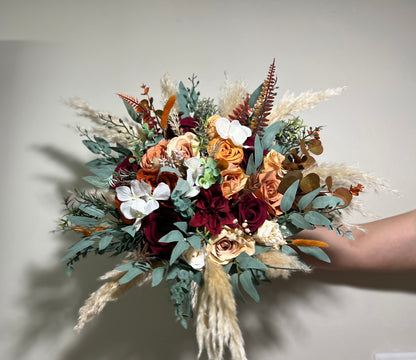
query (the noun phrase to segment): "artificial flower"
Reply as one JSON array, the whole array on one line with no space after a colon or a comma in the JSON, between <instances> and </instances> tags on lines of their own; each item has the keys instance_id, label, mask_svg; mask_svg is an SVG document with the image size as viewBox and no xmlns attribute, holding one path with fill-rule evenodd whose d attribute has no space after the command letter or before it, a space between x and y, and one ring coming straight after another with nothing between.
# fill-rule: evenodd
<instances>
[{"instance_id":1,"label":"artificial flower","mask_svg":"<svg viewBox=\"0 0 416 360\"><path fill-rule=\"evenodd\" d=\"M159 207L159 203L158 200L167 200L170 196L170 189L165 183L161 183L156 187L152 194L152 187L144 181L132 180L129 187L125 186L116 187L117 199L121 201L120 210L124 217L129 220L136 219L134 225L137 231L141 225L141 220Z\"/></svg>"},{"instance_id":2,"label":"artificial flower","mask_svg":"<svg viewBox=\"0 0 416 360\"><path fill-rule=\"evenodd\" d=\"M257 230L256 235L255 233L256 242L262 245L271 246L277 248L281 246L287 244L280 230L280 227L278 223L274 221L265 220L265 221Z\"/></svg>"},{"instance_id":3,"label":"artificial flower","mask_svg":"<svg viewBox=\"0 0 416 360\"><path fill-rule=\"evenodd\" d=\"M229 199L235 194L236 194L243 189L247 181L248 176L245 173L240 167L236 167L221 171L221 173L223 180L221 184L221 189L223 194L225 198Z\"/></svg>"},{"instance_id":4,"label":"artificial flower","mask_svg":"<svg viewBox=\"0 0 416 360\"><path fill-rule=\"evenodd\" d=\"M156 188L158 184L162 182L168 185L171 192L175 188L178 180L178 175L174 173L166 171L160 173L160 168L156 169L141 169L137 171L136 178L137 180L146 182L148 184L154 189Z\"/></svg>"},{"instance_id":5,"label":"artificial flower","mask_svg":"<svg viewBox=\"0 0 416 360\"><path fill-rule=\"evenodd\" d=\"M242 148L234 145L229 139L225 140L220 138L215 138L210 141L208 151L213 156L215 160L224 160L231 164L236 165L240 164L244 157L244 152Z\"/></svg>"},{"instance_id":6,"label":"artificial flower","mask_svg":"<svg viewBox=\"0 0 416 360\"><path fill-rule=\"evenodd\" d=\"M243 252L245 252L249 255L253 255L255 252L255 241L250 237L244 234L244 232L240 229L233 229L225 226L220 233L212 237L211 241L207 246L207 252L210 259L219 264L224 265L228 264L231 260L235 258Z\"/></svg>"},{"instance_id":7,"label":"artificial flower","mask_svg":"<svg viewBox=\"0 0 416 360\"><path fill-rule=\"evenodd\" d=\"M218 234L221 232L223 225L231 225L235 219L231 212L229 201L223 197L220 185L216 184L207 189L202 189L198 197L198 200L195 205L195 214L188 225L195 227L205 226L210 233L214 234Z\"/></svg>"},{"instance_id":8,"label":"artificial flower","mask_svg":"<svg viewBox=\"0 0 416 360\"><path fill-rule=\"evenodd\" d=\"M259 198L254 197L254 196L250 194L245 196L240 200L236 204L233 209L233 213L238 221L239 224L252 233L256 231L264 222L268 216L267 205L265 201Z\"/></svg>"},{"instance_id":9,"label":"artificial flower","mask_svg":"<svg viewBox=\"0 0 416 360\"><path fill-rule=\"evenodd\" d=\"M279 177L283 177L286 172L287 172L283 167L283 163L285 159L285 157L281 154L272 149L264 158L263 163L263 172L276 171Z\"/></svg>"},{"instance_id":10,"label":"artificial flower","mask_svg":"<svg viewBox=\"0 0 416 360\"><path fill-rule=\"evenodd\" d=\"M245 126L241 125L239 121L235 120L231 121L226 118L222 117L222 118L217 119L215 124L218 135L223 139L230 139L235 146L242 147L247 138L251 136L252 132L251 129Z\"/></svg>"},{"instance_id":11,"label":"artificial flower","mask_svg":"<svg viewBox=\"0 0 416 360\"><path fill-rule=\"evenodd\" d=\"M280 209L280 205L283 195L278 190L279 185L281 181L278 176L276 171L272 171L268 172L264 172L259 174L258 178L261 184L260 189L253 193L258 197L264 200L267 204L270 215L275 216L282 214L282 212Z\"/></svg>"},{"instance_id":12,"label":"artificial flower","mask_svg":"<svg viewBox=\"0 0 416 360\"><path fill-rule=\"evenodd\" d=\"M195 250L194 248L190 247L189 249L184 252L181 256L183 260L187 263L194 269L199 271L203 269L205 265L205 259L206 255L205 253L205 249L203 248L199 250Z\"/></svg>"},{"instance_id":13,"label":"artificial flower","mask_svg":"<svg viewBox=\"0 0 416 360\"><path fill-rule=\"evenodd\" d=\"M143 168L151 168L158 167L159 159L165 159L166 157L166 153L168 141L164 139L162 140L161 140L155 145L149 148L143 156L139 165Z\"/></svg>"},{"instance_id":14,"label":"artificial flower","mask_svg":"<svg viewBox=\"0 0 416 360\"><path fill-rule=\"evenodd\" d=\"M125 178L129 177L130 174L135 174L138 170L139 166L137 162L137 158L133 156L128 156L119 164L118 164L114 171L113 180L111 186L112 189L114 189L122 183Z\"/></svg>"},{"instance_id":15,"label":"artificial flower","mask_svg":"<svg viewBox=\"0 0 416 360\"><path fill-rule=\"evenodd\" d=\"M199 142L195 134L190 132L188 132L183 135L173 138L168 142L167 146L166 151L169 156L173 156L172 155L173 150L177 150L181 153L184 160L194 157L199 157Z\"/></svg>"}]
</instances>

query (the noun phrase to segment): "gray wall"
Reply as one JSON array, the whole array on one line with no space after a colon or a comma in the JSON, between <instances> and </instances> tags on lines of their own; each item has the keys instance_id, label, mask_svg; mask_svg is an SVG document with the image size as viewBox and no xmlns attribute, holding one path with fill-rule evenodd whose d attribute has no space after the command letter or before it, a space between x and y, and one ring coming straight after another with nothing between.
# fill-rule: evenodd
<instances>
[{"instance_id":1,"label":"gray wall","mask_svg":"<svg viewBox=\"0 0 416 360\"><path fill-rule=\"evenodd\" d=\"M416 173L414 142L415 132L415 67L416 1L200 1L102 1L2 0L0 7L0 62L1 120L0 145L2 157L1 184L1 245L0 258L1 290L0 351L2 359L100 360L161 359L195 359L194 329L184 331L175 323L167 292L164 287L135 289L117 303L112 305L80 335L72 332L79 305L98 285L95 279L115 264L119 259L95 258L80 263L72 278L67 279L59 259L74 239L52 232L62 211L61 200L67 189L80 185L80 177L88 174L83 165L91 157L75 132L66 125L83 121L58 101L61 97L80 96L98 109L124 115L125 111L115 92L139 95L141 83L149 85L155 98L159 97L159 78L166 72L179 81L194 73L199 75L202 94L213 97L217 95L226 71L232 79L245 80L253 90L265 76L268 66L275 56L278 68L279 92L347 86L343 94L302 115L308 124L325 126L322 137L326 151L320 160L356 165L390 181L392 187L400 191L401 197L386 193L362 195L369 212L385 217L413 209L415 205L414 181ZM416 318L414 311L416 285L413 274L330 272L317 271L309 276L295 276L289 281L277 281L261 288L261 304L239 304L239 313L250 359L275 359L358 360L371 359L374 352L415 351ZM370 219L357 217L355 221L364 222Z\"/></svg>"}]
</instances>

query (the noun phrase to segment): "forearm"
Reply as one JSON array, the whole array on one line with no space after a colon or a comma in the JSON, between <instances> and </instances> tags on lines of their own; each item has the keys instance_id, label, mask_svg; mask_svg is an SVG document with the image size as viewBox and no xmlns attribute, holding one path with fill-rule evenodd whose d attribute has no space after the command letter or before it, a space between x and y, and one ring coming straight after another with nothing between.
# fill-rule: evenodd
<instances>
[{"instance_id":1,"label":"forearm","mask_svg":"<svg viewBox=\"0 0 416 360\"><path fill-rule=\"evenodd\" d=\"M320 240L328 243L329 247L324 249L331 259L331 264L327 264L320 261L315 261L308 257L305 259L311 266L315 267L331 269L344 269L367 270L381 271L398 270L416 270L416 210L407 213L365 224L361 226L365 231L354 230L353 233L355 240L351 240L345 237L341 237L334 232L321 228L312 231L306 230L296 236L300 238Z\"/></svg>"}]
</instances>

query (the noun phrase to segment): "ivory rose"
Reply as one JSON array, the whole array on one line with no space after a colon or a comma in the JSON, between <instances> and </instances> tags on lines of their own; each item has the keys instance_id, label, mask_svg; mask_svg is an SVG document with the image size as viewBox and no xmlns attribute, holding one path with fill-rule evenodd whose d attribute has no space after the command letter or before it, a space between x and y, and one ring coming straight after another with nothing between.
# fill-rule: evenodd
<instances>
[{"instance_id":1,"label":"ivory rose","mask_svg":"<svg viewBox=\"0 0 416 360\"><path fill-rule=\"evenodd\" d=\"M243 149L234 145L229 139L225 140L220 138L216 138L211 140L209 145L208 152L213 156L215 160L224 160L231 164L237 165L241 163L244 157L244 153Z\"/></svg>"},{"instance_id":2,"label":"ivory rose","mask_svg":"<svg viewBox=\"0 0 416 360\"><path fill-rule=\"evenodd\" d=\"M230 199L233 195L237 193L244 188L248 177L241 168L237 167L235 168L227 169L220 172L223 177L223 181L221 184L221 188L224 198Z\"/></svg>"},{"instance_id":3,"label":"ivory rose","mask_svg":"<svg viewBox=\"0 0 416 360\"><path fill-rule=\"evenodd\" d=\"M263 172L276 171L277 171L279 177L283 177L286 171L286 170L283 169L283 162L286 158L281 154L272 149L264 158L264 161Z\"/></svg>"},{"instance_id":4,"label":"ivory rose","mask_svg":"<svg viewBox=\"0 0 416 360\"><path fill-rule=\"evenodd\" d=\"M166 140L160 140L159 143L152 147L147 150L145 154L144 154L140 163L140 167L148 169L151 168L158 167L158 160L166 158L166 152L168 141Z\"/></svg>"},{"instance_id":5,"label":"ivory rose","mask_svg":"<svg viewBox=\"0 0 416 360\"><path fill-rule=\"evenodd\" d=\"M255 236L256 238L256 242L260 244L268 246L272 246L278 248L286 243L282 234L278 223L273 221L265 220L262 226L259 227Z\"/></svg>"},{"instance_id":6,"label":"ivory rose","mask_svg":"<svg viewBox=\"0 0 416 360\"><path fill-rule=\"evenodd\" d=\"M172 155L173 150L176 150L182 153L184 159L186 160L193 157L199 157L199 142L196 135L190 132L184 133L186 134L171 139L167 145L167 151L166 151L169 156L173 156Z\"/></svg>"},{"instance_id":7,"label":"ivory rose","mask_svg":"<svg viewBox=\"0 0 416 360\"><path fill-rule=\"evenodd\" d=\"M276 171L270 171L268 172L264 172L259 174L259 180L262 186L254 194L265 201L268 207L268 212L273 216L277 216L283 213L280 209L280 204L284 194L278 193L278 187L281 181L278 177Z\"/></svg>"},{"instance_id":8,"label":"ivory rose","mask_svg":"<svg viewBox=\"0 0 416 360\"><path fill-rule=\"evenodd\" d=\"M232 229L225 226L222 230L220 234L214 236L211 240L210 244L207 245L207 249L208 257L215 262L222 265L226 265L233 259L245 251L249 255L253 255L255 252L255 241L250 238L249 236L245 235L243 231L239 229Z\"/></svg>"}]
</instances>

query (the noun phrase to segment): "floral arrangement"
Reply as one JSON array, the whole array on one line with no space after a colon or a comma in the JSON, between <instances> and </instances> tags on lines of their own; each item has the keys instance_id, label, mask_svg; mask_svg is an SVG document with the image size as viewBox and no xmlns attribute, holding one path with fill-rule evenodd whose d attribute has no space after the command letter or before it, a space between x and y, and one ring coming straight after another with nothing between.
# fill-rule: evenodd
<instances>
[{"instance_id":1,"label":"floral arrangement","mask_svg":"<svg viewBox=\"0 0 416 360\"><path fill-rule=\"evenodd\" d=\"M317 103L339 93L341 89L305 93L298 97L286 95L277 106L273 105L276 94L275 62L272 62L264 82L250 94L242 83L227 83L217 106L211 98L202 98L197 90L198 82L195 76L190 77L188 87L181 82L176 86L167 76L162 79L162 109L156 109L148 87L143 85L142 99L120 94L130 116L129 120L97 112L80 100L71 100L70 104L99 126L90 130L79 128L85 146L99 157L87 164L94 175L83 178L95 189L74 192L66 200L66 212L61 224L64 231L75 231L82 235L79 241L69 248L65 258L69 274L77 261L92 253L97 254L125 255L121 264L101 278L107 282L93 293L81 309L76 329L80 329L100 312L109 301L115 300L129 289L147 283L156 286L163 282L167 283L177 319L186 328L188 318L196 318L196 331L200 354L205 347L210 359L222 359L225 347L229 347L233 359L246 359L241 332L237 322L235 296L239 298L250 297L259 302L258 286L264 281L277 276L287 277L292 271L309 271L302 259L302 253L326 262L331 262L323 249L327 246L326 242L303 239L299 232L319 226L352 239L351 232L343 230L340 214L363 188L361 184L347 182L358 174L336 178L337 173L342 173L342 167L319 166L314 158L324 150L320 139L321 127L307 127L294 112L311 108Z\"/></svg>"}]
</instances>

